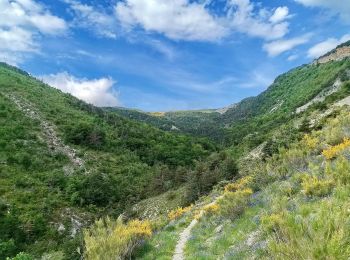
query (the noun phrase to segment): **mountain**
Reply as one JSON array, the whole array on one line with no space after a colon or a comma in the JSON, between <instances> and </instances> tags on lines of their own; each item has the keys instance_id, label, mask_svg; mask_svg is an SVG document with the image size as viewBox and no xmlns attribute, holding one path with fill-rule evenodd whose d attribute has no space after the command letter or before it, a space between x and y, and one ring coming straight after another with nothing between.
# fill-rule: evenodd
<instances>
[{"instance_id":1,"label":"mountain","mask_svg":"<svg viewBox=\"0 0 350 260\"><path fill-rule=\"evenodd\" d=\"M106 108L107 110L112 111L118 114L127 118L132 119L146 123L154 126L166 131L179 132L188 134L195 136L208 137L215 141L221 141L224 134L223 128L214 127L220 114L217 110L208 110L186 111L161 112L151 113L128 109L120 108Z\"/></svg>"},{"instance_id":2,"label":"mountain","mask_svg":"<svg viewBox=\"0 0 350 260\"><path fill-rule=\"evenodd\" d=\"M269 88L258 96L245 99L238 103L221 110L186 111L150 113L120 108L97 108L49 86L39 81L20 69L0 63L0 258L27 259L184 259L235 259L257 258L276 259L348 259L350 235L347 228L350 218L348 213L350 130L349 106L350 88L350 59L345 55L348 42L321 58L328 61L303 65L279 76Z\"/></svg>"},{"instance_id":3,"label":"mountain","mask_svg":"<svg viewBox=\"0 0 350 260\"><path fill-rule=\"evenodd\" d=\"M245 151L249 151L259 144L270 140L273 130L297 116L296 111L310 101L315 99L320 92L331 89L336 81L345 82L348 78L348 71L350 71L350 61L346 58L350 55L350 51L344 51L350 44L349 42L341 45L328 55L322 58L329 59L329 62L321 62L303 65L277 77L272 85L256 97L249 97L236 104L221 110L205 112L197 111L172 112L164 113L154 116L151 114L127 110L115 110L118 114L154 125L168 131L178 131L190 134L196 136L205 136L226 147L232 147L233 152L238 155ZM344 53L337 58L333 59L333 53ZM345 91L342 95L347 95Z\"/></svg>"}]
</instances>

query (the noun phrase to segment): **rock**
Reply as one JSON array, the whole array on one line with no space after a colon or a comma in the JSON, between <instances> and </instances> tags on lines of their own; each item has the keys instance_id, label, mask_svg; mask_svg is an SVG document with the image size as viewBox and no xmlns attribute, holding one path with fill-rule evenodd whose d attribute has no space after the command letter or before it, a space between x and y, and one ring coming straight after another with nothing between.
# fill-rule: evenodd
<instances>
[{"instance_id":1,"label":"rock","mask_svg":"<svg viewBox=\"0 0 350 260\"><path fill-rule=\"evenodd\" d=\"M219 225L218 228L217 226L214 232L217 233L221 233L223 230L223 225Z\"/></svg>"}]
</instances>

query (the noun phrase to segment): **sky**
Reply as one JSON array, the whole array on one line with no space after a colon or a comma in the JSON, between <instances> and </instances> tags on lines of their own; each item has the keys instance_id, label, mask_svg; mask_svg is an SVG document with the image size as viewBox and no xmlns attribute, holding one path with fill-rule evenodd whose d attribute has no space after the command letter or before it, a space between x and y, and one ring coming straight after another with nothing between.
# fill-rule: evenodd
<instances>
[{"instance_id":1,"label":"sky","mask_svg":"<svg viewBox=\"0 0 350 260\"><path fill-rule=\"evenodd\" d=\"M350 39L350 0L141 0L0 0L0 60L19 67L23 69L52 86L97 106L120 106L148 111L163 111L214 108L220 108L238 102L246 97L257 95L266 89L277 76L297 66L308 63L342 43Z\"/></svg>"}]
</instances>

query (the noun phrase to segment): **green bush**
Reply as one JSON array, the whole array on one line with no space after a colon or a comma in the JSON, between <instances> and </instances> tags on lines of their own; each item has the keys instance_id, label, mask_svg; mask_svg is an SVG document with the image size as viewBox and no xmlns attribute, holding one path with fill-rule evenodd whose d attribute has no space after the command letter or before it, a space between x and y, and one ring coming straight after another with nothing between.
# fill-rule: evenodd
<instances>
[{"instance_id":1,"label":"green bush","mask_svg":"<svg viewBox=\"0 0 350 260\"><path fill-rule=\"evenodd\" d=\"M248 188L248 189L239 190L234 192L225 192L223 198L222 198L217 201L217 205L219 206L219 214L230 219L234 219L240 216L244 211L247 207L253 192L252 190Z\"/></svg>"}]
</instances>

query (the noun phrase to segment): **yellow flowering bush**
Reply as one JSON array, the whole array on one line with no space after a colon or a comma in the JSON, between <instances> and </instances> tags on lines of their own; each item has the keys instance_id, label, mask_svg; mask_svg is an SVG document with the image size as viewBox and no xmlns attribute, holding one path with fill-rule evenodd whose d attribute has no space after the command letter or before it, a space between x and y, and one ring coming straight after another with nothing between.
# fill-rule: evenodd
<instances>
[{"instance_id":1,"label":"yellow flowering bush","mask_svg":"<svg viewBox=\"0 0 350 260\"><path fill-rule=\"evenodd\" d=\"M246 176L237 181L233 183L231 183L225 186L225 192L234 192L245 188L250 185L253 179L251 176Z\"/></svg>"},{"instance_id":2,"label":"yellow flowering bush","mask_svg":"<svg viewBox=\"0 0 350 260\"><path fill-rule=\"evenodd\" d=\"M168 217L170 220L174 220L179 218L180 217L184 214L192 209L193 205L191 205L189 206L184 208L180 207L176 209L171 211L168 213Z\"/></svg>"},{"instance_id":3,"label":"yellow flowering bush","mask_svg":"<svg viewBox=\"0 0 350 260\"><path fill-rule=\"evenodd\" d=\"M277 232L284 223L285 222L285 218L283 214L284 213L274 213L274 214L262 216L261 221L264 229L268 232Z\"/></svg>"},{"instance_id":4,"label":"yellow flowering bush","mask_svg":"<svg viewBox=\"0 0 350 260\"><path fill-rule=\"evenodd\" d=\"M330 180L321 180L316 177L312 176L305 176L302 182L303 193L304 191L305 195L312 196L324 196L329 194L332 190L334 186L334 181Z\"/></svg>"},{"instance_id":5,"label":"yellow flowering bush","mask_svg":"<svg viewBox=\"0 0 350 260\"><path fill-rule=\"evenodd\" d=\"M316 148L318 141L318 139L314 137L310 136L312 135L305 134L303 140L303 141L306 145L308 148L312 150Z\"/></svg>"},{"instance_id":6,"label":"yellow flowering bush","mask_svg":"<svg viewBox=\"0 0 350 260\"><path fill-rule=\"evenodd\" d=\"M324 150L323 151L322 153L325 158L329 160L334 158L340 153L346 149L350 147L350 138L344 138L342 143L338 144L339 145L332 146Z\"/></svg>"},{"instance_id":7,"label":"yellow flowering bush","mask_svg":"<svg viewBox=\"0 0 350 260\"><path fill-rule=\"evenodd\" d=\"M216 204L208 204L210 205L206 205L203 209L203 210L205 213L205 214L209 215L213 215L217 213L219 210L219 206Z\"/></svg>"},{"instance_id":8,"label":"yellow flowering bush","mask_svg":"<svg viewBox=\"0 0 350 260\"><path fill-rule=\"evenodd\" d=\"M133 220L125 224L121 220L113 221L107 218L105 220L101 219L95 222L95 223L90 229L83 232L84 236L85 250L85 259L89 260L110 259L123 259L129 257L137 245L139 245L142 240L151 236L152 232L150 221L145 221Z\"/></svg>"}]
</instances>

